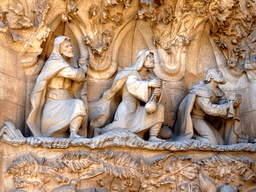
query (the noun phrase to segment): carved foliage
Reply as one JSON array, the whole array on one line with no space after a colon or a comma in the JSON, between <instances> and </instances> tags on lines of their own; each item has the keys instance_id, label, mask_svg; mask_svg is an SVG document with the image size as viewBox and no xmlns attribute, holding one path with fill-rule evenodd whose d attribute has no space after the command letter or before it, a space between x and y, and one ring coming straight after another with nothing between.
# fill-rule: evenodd
<instances>
[{"instance_id":1,"label":"carved foliage","mask_svg":"<svg viewBox=\"0 0 256 192\"><path fill-rule=\"evenodd\" d=\"M249 180L253 177L255 177L254 164L252 160L244 158L242 159L238 159L226 156L217 155L209 159L202 160L203 165L203 169L207 171L208 172L210 177L216 178L217 181L221 181L221 180L225 182L225 184L231 184L235 187L240 187L243 183L241 182Z\"/></svg>"},{"instance_id":2,"label":"carved foliage","mask_svg":"<svg viewBox=\"0 0 256 192\"><path fill-rule=\"evenodd\" d=\"M228 1L220 0L215 0L210 3L209 9L210 19L213 25L213 38L219 47L222 51L225 57L230 68L232 68L239 72L243 70L245 62L251 58L251 56L255 55L253 48L252 50L253 44L251 36L254 32L255 6L255 2L251 1L236 1L232 0Z\"/></svg>"},{"instance_id":3,"label":"carved foliage","mask_svg":"<svg viewBox=\"0 0 256 192\"><path fill-rule=\"evenodd\" d=\"M25 11L23 5L17 1L13 4L9 4L8 11L7 16L6 14L8 25L11 29L16 29L29 28L33 27L33 24L30 19L26 16L25 15Z\"/></svg>"},{"instance_id":4,"label":"carved foliage","mask_svg":"<svg viewBox=\"0 0 256 192\"><path fill-rule=\"evenodd\" d=\"M28 189L33 186L39 190L43 190L47 186L55 186L55 189L65 188L71 186L77 186L78 183L84 184L95 179L99 188L102 189L115 191L124 190L140 191L183 191L204 191L211 186L216 190L217 188L227 184L237 189L243 188L243 184L255 176L252 159L242 159L220 155L214 156L210 158L195 161L188 157L177 156L173 157L173 154L167 154L147 159L142 157L136 158L132 157L129 153L103 151L95 153L67 153L56 159L36 158L31 154L26 155L18 158L10 165L7 171L12 177L17 189ZM114 179L108 181L102 179L103 174Z\"/></svg>"}]
</instances>

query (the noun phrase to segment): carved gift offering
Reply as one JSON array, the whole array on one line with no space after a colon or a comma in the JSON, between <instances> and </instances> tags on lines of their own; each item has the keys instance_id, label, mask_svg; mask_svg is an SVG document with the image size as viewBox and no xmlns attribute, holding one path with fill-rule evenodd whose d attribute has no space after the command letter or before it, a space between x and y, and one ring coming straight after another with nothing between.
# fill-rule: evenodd
<instances>
[{"instance_id":1,"label":"carved gift offering","mask_svg":"<svg viewBox=\"0 0 256 192\"><path fill-rule=\"evenodd\" d=\"M241 101L241 96L232 94L231 93L230 100L223 100L224 92L217 86L220 84L225 84L226 82L222 74L218 69L214 68L210 68L206 73L203 81L199 81L193 85L189 93L180 105L178 113L178 117L177 121L175 125L175 135L176 139L189 139L194 138L201 141L206 143L219 144L230 144L237 143L237 139L241 133L238 112ZM220 127L215 127L211 122L211 117L215 117L225 119L226 123L222 127L222 131ZM223 132L223 136L222 137L221 132ZM231 117L231 120L227 119Z\"/></svg>"},{"instance_id":2,"label":"carved gift offering","mask_svg":"<svg viewBox=\"0 0 256 192\"><path fill-rule=\"evenodd\" d=\"M0 176L0 192L62 192L66 191L83 192L256 192L256 186L256 135L256 1L251 0L53 0L0 0Z\"/></svg>"},{"instance_id":3,"label":"carved gift offering","mask_svg":"<svg viewBox=\"0 0 256 192\"><path fill-rule=\"evenodd\" d=\"M94 116L91 122L91 129L95 128L94 131L94 136L116 129L126 129L143 137L144 133L148 130L150 135L149 141L163 141L157 137L164 120L164 107L160 104L156 104L156 97L161 96L161 81L149 70L154 68L154 54L148 50L141 50L138 54L137 60L135 64L126 68L117 74L111 88L105 92L100 100L91 104L90 111ZM112 103L116 101L119 93L122 93L122 99L115 112L114 121L106 126L111 116L110 108ZM143 105L139 104L142 102L144 103ZM101 112L95 115L99 111ZM98 127L104 127L102 128L96 128Z\"/></svg>"},{"instance_id":4,"label":"carved gift offering","mask_svg":"<svg viewBox=\"0 0 256 192\"><path fill-rule=\"evenodd\" d=\"M77 134L79 129L85 121L87 115L86 108L86 104L83 100L75 98L76 92L80 90L85 80L85 74L87 70L87 66L85 65L81 66L81 68L77 69L71 66L69 62L69 58L74 56L73 55L70 39L64 36L59 36L54 41L54 49L50 57L46 62L40 74L37 79L34 89L31 94L31 98L32 110L28 118L27 122L34 136L64 137L68 129L70 130L70 137L79 137Z\"/></svg>"}]
</instances>

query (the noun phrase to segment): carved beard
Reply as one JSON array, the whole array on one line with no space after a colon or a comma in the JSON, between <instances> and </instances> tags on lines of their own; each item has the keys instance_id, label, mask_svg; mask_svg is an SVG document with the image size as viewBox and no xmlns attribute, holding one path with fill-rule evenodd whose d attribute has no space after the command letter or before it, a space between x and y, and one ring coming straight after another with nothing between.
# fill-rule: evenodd
<instances>
[{"instance_id":1,"label":"carved beard","mask_svg":"<svg viewBox=\"0 0 256 192\"><path fill-rule=\"evenodd\" d=\"M144 65L147 69L154 69L155 67L154 63L155 65L155 62L153 61L146 61L145 60ZM147 63L146 64L146 62L147 62Z\"/></svg>"},{"instance_id":2,"label":"carved beard","mask_svg":"<svg viewBox=\"0 0 256 192\"><path fill-rule=\"evenodd\" d=\"M65 56L69 58L74 57L74 55L72 51L66 52L68 51L64 51L63 54Z\"/></svg>"},{"instance_id":3,"label":"carved beard","mask_svg":"<svg viewBox=\"0 0 256 192\"><path fill-rule=\"evenodd\" d=\"M226 82L226 80L224 78L220 77L215 77L214 80L216 82L219 84L225 84Z\"/></svg>"}]
</instances>

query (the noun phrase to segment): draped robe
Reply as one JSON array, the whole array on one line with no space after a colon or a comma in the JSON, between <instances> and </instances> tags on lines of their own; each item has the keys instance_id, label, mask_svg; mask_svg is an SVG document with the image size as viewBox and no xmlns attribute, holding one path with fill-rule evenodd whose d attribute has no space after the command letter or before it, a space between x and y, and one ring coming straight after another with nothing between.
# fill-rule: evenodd
<instances>
[{"instance_id":1,"label":"draped robe","mask_svg":"<svg viewBox=\"0 0 256 192\"><path fill-rule=\"evenodd\" d=\"M56 136L67 131L71 122L75 117L79 116L86 117L86 104L82 100L74 98L74 93L78 91L79 87L79 81L81 82L85 80L85 74L83 70L74 68L69 65L63 58L60 54L60 45L64 40L69 38L62 36L60 36L55 39L54 45L54 49L50 57L45 64L41 72L38 77L35 85L33 90L31 94L31 99L32 110L27 120L27 123L34 136ZM66 83L67 85L66 87L59 89L54 89L49 86L54 80L55 87ZM62 83L58 83L59 80Z\"/></svg>"},{"instance_id":2,"label":"draped robe","mask_svg":"<svg viewBox=\"0 0 256 192\"><path fill-rule=\"evenodd\" d=\"M164 106L159 103L156 112L150 114L146 112L145 107L145 103L147 103L151 95L151 89L148 85L148 80L143 80L138 72L143 66L143 64L147 56L151 52L148 50L142 50L138 55L137 61L133 66L127 67L122 71L117 74L115 79L111 88L104 93L102 98L98 101L90 103L90 117L91 121L90 123L91 129L104 127L105 132L106 131L114 129L126 129L132 132L137 133L144 131L148 129L157 123L163 123L164 119ZM118 105L117 110L115 104L118 93L122 93L122 101L116 105ZM148 77L152 79L157 77L151 73ZM114 113L114 121L110 124L111 118Z\"/></svg>"}]
</instances>

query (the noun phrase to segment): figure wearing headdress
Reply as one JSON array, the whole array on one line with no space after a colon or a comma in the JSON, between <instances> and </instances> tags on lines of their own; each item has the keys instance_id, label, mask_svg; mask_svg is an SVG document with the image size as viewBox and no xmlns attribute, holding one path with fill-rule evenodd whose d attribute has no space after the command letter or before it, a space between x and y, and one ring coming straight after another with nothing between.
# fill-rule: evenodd
<instances>
[{"instance_id":1,"label":"figure wearing headdress","mask_svg":"<svg viewBox=\"0 0 256 192\"><path fill-rule=\"evenodd\" d=\"M77 92L82 88L83 84L86 79L85 74L87 71L87 66L85 65L78 68L71 67L69 58L74 56L69 37L60 36L55 39L53 52L43 68L37 79L35 86L31 94L31 98L32 110L28 118L27 123L34 136L40 136L63 137L67 134L68 129L70 129L70 137L79 137L77 133L79 129L83 124L87 117L86 104L83 100L75 98Z\"/></svg>"},{"instance_id":2,"label":"figure wearing headdress","mask_svg":"<svg viewBox=\"0 0 256 192\"><path fill-rule=\"evenodd\" d=\"M90 117L91 121L90 123L91 129L94 129L94 134L95 136L114 129L125 129L142 136L148 129L150 133L149 141L163 141L157 138L157 136L164 120L164 106L156 103L156 99L161 95L161 89L162 84L161 80L156 77L151 70L154 68L154 55L148 50L143 50L138 53L137 60L135 64L126 68L117 74L115 79L111 88L104 93L102 98L98 101L90 104ZM116 103L119 94L123 95L120 103ZM114 121L110 124L111 117L114 113ZM118 105L117 110L116 108L114 104Z\"/></svg>"}]
</instances>

